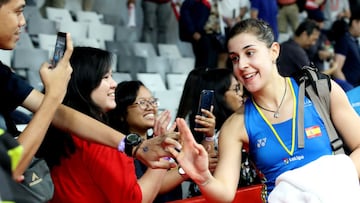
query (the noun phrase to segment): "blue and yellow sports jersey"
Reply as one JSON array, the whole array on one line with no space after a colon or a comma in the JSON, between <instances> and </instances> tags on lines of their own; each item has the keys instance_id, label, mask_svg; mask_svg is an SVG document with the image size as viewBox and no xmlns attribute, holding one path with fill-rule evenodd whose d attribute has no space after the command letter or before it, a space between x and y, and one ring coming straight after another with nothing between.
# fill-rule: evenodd
<instances>
[{"instance_id":1,"label":"blue and yellow sports jersey","mask_svg":"<svg viewBox=\"0 0 360 203\"><path fill-rule=\"evenodd\" d=\"M292 119L272 125L274 132L258 111L251 99L247 100L245 104L245 111L244 120L247 133L249 137L249 146L250 154L257 167L264 175L268 195L274 187L276 178L282 173L302 166L324 155L332 154L332 150L326 129L324 123L315 108L312 102L306 96L304 99L304 139L305 147L300 149L297 146L297 116L295 122L295 138L294 149L291 154L291 150L287 150L281 145L279 140L275 137L274 130L276 132L287 149L291 149L292 143ZM295 80L291 78L291 82L297 102L298 95L298 86Z\"/></svg>"}]
</instances>

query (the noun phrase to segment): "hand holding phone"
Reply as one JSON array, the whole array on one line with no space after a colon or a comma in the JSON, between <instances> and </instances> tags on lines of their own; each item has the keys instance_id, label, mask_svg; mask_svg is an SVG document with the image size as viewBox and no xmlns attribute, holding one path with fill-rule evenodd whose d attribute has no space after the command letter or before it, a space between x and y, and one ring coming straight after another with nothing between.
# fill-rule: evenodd
<instances>
[{"instance_id":1,"label":"hand holding phone","mask_svg":"<svg viewBox=\"0 0 360 203\"><path fill-rule=\"evenodd\" d=\"M209 111L211 110L211 106L213 105L214 101L214 90L202 90L200 95L199 104L197 112L197 115L206 116L201 111L201 109L205 109ZM197 128L202 127L204 127L197 124L194 126Z\"/></svg>"},{"instance_id":2,"label":"hand holding phone","mask_svg":"<svg viewBox=\"0 0 360 203\"><path fill-rule=\"evenodd\" d=\"M55 68L60 59L62 58L65 52L66 48L66 33L60 32L58 32L57 37L56 43L55 45L54 56L53 54L52 64L51 68Z\"/></svg>"}]
</instances>

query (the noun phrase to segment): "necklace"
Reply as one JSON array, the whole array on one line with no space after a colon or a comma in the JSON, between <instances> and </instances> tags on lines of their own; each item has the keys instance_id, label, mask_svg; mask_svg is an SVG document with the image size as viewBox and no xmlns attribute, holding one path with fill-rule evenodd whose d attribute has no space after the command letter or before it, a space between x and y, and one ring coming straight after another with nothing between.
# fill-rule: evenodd
<instances>
[{"instance_id":1,"label":"necklace","mask_svg":"<svg viewBox=\"0 0 360 203\"><path fill-rule=\"evenodd\" d=\"M255 108L256 108L260 115L269 127L277 139L280 144L289 155L292 156L294 152L295 148L295 137L296 131L295 133L296 123L296 113L297 107L296 109L297 103L297 102L294 90L291 82L288 78L289 82L290 90L292 94L293 100L293 111L291 137L291 147L290 149L286 146L284 142L279 135L273 126L269 121L263 114L260 110L258 105L255 104Z\"/></svg>"},{"instance_id":2,"label":"necklace","mask_svg":"<svg viewBox=\"0 0 360 203\"><path fill-rule=\"evenodd\" d=\"M279 111L281 107L285 97L287 91L287 87L286 78L285 81L285 90L280 103L276 110L275 111L273 110L268 109L264 107L263 107L256 102L254 98L252 99L255 104L255 105L264 110L270 112L274 113L273 117L275 118L279 118L280 114Z\"/></svg>"}]
</instances>

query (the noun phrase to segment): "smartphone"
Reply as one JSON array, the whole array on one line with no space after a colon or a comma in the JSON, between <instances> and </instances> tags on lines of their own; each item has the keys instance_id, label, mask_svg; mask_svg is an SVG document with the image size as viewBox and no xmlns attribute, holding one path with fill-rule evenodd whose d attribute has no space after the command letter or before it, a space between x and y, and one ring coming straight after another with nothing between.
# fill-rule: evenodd
<instances>
[{"instance_id":1,"label":"smartphone","mask_svg":"<svg viewBox=\"0 0 360 203\"><path fill-rule=\"evenodd\" d=\"M214 90L202 90L200 96L198 108L197 113L197 115L205 116L201 111L201 109L205 109L210 111L210 109L214 102ZM196 123L196 127L202 127L197 124Z\"/></svg>"},{"instance_id":2,"label":"smartphone","mask_svg":"<svg viewBox=\"0 0 360 203\"><path fill-rule=\"evenodd\" d=\"M57 36L57 40L56 41L54 53L52 61L52 68L55 68L60 59L62 58L66 49L66 33L62 32L58 32Z\"/></svg>"}]
</instances>

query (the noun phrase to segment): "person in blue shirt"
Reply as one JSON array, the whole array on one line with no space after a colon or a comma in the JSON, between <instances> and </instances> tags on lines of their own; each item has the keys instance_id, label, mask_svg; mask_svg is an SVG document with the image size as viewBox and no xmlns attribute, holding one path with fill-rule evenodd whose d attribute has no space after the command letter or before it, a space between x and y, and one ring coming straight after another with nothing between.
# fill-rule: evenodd
<instances>
[{"instance_id":1,"label":"person in blue shirt","mask_svg":"<svg viewBox=\"0 0 360 203\"><path fill-rule=\"evenodd\" d=\"M357 87L352 89L346 92L346 94L350 102L350 103L354 109L358 114L360 117L360 86Z\"/></svg>"},{"instance_id":2,"label":"person in blue shirt","mask_svg":"<svg viewBox=\"0 0 360 203\"><path fill-rule=\"evenodd\" d=\"M199 186L202 194L208 202L231 202L235 197L239 175L241 159L241 147L248 145L250 154L257 168L261 171L265 178L264 194L266 199L275 186L275 181L277 177L285 172L303 167L305 165L325 156L331 156L333 152L325 126L314 105L308 97L304 97L304 130L304 148L298 146L297 131L298 133L297 120L299 88L294 78L281 76L278 72L276 63L280 50L280 45L274 39L274 35L270 26L265 21L254 19L240 21L230 32L228 44L229 57L233 64L233 71L239 81L250 94L244 105L225 121L221 129L219 139L219 157L218 164L213 175L208 168L208 155L203 147L196 143L184 120L177 118L177 126L179 130L182 144L182 150L168 148L184 170ZM354 176L360 177L360 138L358 130L360 119L348 101L345 93L339 85L331 80L330 107L331 120L351 152L349 156L343 155L353 167Z\"/></svg>"}]
</instances>

